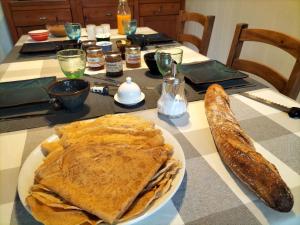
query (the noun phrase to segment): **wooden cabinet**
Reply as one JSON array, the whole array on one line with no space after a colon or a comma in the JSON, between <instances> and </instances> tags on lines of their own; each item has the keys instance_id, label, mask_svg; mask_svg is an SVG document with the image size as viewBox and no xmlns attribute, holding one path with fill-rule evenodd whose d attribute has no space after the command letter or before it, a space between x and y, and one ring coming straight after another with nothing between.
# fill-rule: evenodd
<instances>
[{"instance_id":1,"label":"wooden cabinet","mask_svg":"<svg viewBox=\"0 0 300 225\"><path fill-rule=\"evenodd\" d=\"M116 19L118 0L42 0L38 1L34 0L1 0L2 5L9 29L10 29L13 41L16 42L21 35L26 33L31 30L44 28L47 21L80 22L84 26L88 24L95 24L110 23L112 28L117 28ZM185 0L128 0L129 5L133 18L137 19L139 26L147 26L157 31L165 33L175 39L177 34L176 27L177 17L181 9L184 9Z\"/></svg>"}]
</instances>

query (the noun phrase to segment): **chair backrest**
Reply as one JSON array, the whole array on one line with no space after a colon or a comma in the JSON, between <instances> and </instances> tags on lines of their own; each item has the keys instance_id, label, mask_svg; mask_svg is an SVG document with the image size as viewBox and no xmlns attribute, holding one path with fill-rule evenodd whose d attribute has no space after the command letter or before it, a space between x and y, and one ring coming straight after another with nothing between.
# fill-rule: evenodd
<instances>
[{"instance_id":1,"label":"chair backrest","mask_svg":"<svg viewBox=\"0 0 300 225\"><path fill-rule=\"evenodd\" d=\"M178 19L178 31L177 40L181 42L189 42L196 46L201 54L206 55L208 50L209 45L212 31L214 23L215 16L207 16L197 13L192 12L188 12L181 10ZM190 34L184 34L184 25L186 21L192 21L200 23L203 27L203 30L202 37L198 37L194 35Z\"/></svg>"},{"instance_id":2,"label":"chair backrest","mask_svg":"<svg viewBox=\"0 0 300 225\"><path fill-rule=\"evenodd\" d=\"M256 75L262 78L274 86L278 90L285 95L290 97L296 99L300 90L300 40L292 37L285 34L274 31L262 29L249 29L247 24L237 24L227 62L227 66ZM256 62L239 58L242 48L244 41L251 41L260 42L272 45L281 49L293 56L296 60L295 64L291 73L288 79L273 69L263 64Z\"/></svg>"}]
</instances>

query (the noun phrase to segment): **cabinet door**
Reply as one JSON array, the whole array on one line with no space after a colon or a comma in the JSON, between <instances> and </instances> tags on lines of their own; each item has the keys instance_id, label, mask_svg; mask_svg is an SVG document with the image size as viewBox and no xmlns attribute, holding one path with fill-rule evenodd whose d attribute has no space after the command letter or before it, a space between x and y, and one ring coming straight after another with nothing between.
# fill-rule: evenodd
<instances>
[{"instance_id":1,"label":"cabinet door","mask_svg":"<svg viewBox=\"0 0 300 225\"><path fill-rule=\"evenodd\" d=\"M176 27L177 21L177 16L175 15L168 15L166 16L140 17L140 26L144 26L149 27L153 29L158 32L164 33L166 34L175 40L176 40L177 36L177 30L176 32L177 25Z\"/></svg>"}]
</instances>

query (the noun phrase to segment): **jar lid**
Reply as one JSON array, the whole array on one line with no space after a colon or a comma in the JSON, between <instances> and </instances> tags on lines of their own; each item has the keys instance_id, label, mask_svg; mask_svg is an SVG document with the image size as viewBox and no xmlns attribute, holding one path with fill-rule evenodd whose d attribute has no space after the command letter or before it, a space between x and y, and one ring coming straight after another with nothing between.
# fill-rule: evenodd
<instances>
[{"instance_id":1,"label":"jar lid","mask_svg":"<svg viewBox=\"0 0 300 225\"><path fill-rule=\"evenodd\" d=\"M131 46L126 46L125 49L128 50L126 49L131 50L141 50L141 47L138 45L129 45Z\"/></svg>"},{"instance_id":2,"label":"jar lid","mask_svg":"<svg viewBox=\"0 0 300 225\"><path fill-rule=\"evenodd\" d=\"M86 41L81 41L81 44L84 45L96 45L96 41L94 40L84 40Z\"/></svg>"},{"instance_id":3,"label":"jar lid","mask_svg":"<svg viewBox=\"0 0 300 225\"><path fill-rule=\"evenodd\" d=\"M102 48L98 46L91 46L87 48L86 52L89 53L97 53L101 52L102 54Z\"/></svg>"},{"instance_id":4,"label":"jar lid","mask_svg":"<svg viewBox=\"0 0 300 225\"><path fill-rule=\"evenodd\" d=\"M106 51L106 56L112 57L121 56L121 52L117 51L108 51L107 53Z\"/></svg>"}]
</instances>

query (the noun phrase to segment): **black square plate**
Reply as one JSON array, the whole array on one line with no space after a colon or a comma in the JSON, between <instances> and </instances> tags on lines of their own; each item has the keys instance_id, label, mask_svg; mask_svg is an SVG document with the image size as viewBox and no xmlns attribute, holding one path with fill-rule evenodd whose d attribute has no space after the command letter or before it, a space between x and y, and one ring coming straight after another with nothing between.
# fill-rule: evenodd
<instances>
[{"instance_id":1,"label":"black square plate","mask_svg":"<svg viewBox=\"0 0 300 225\"><path fill-rule=\"evenodd\" d=\"M225 66L225 65L220 62L213 60L209 60L211 61L208 61L197 63L181 65L180 70L188 80L192 83L196 85L205 84L215 83L238 79L240 79L248 77L249 76L245 74L238 71Z\"/></svg>"}]
</instances>

